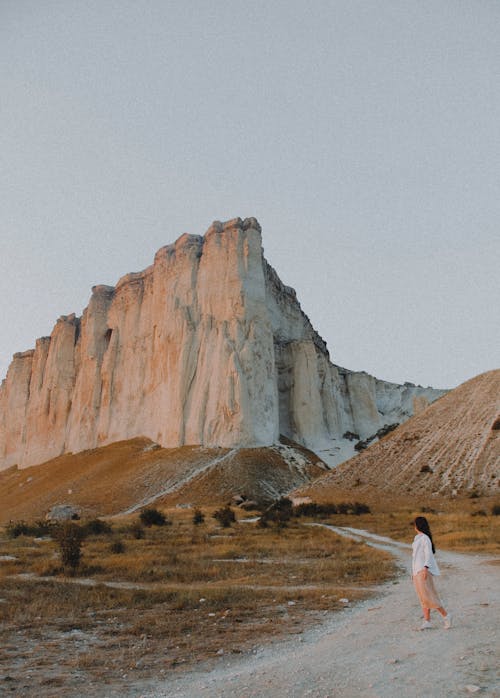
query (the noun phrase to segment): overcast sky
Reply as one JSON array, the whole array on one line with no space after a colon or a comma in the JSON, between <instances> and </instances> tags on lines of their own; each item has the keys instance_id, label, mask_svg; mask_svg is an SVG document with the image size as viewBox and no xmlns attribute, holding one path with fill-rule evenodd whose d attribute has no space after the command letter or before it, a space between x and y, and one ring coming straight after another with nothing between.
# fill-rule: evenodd
<instances>
[{"instance_id":1,"label":"overcast sky","mask_svg":"<svg viewBox=\"0 0 500 698\"><path fill-rule=\"evenodd\" d=\"M114 284L122 274L149 266L157 249L185 232L203 234L213 220L256 216L262 225L265 255L285 283L295 288L303 308L328 345L334 363L396 381L450 388L481 372L500 366L499 274L500 238L500 5L499 0L413 0L249 1L0 0L0 289L2 313L0 325L0 376L4 376L13 353L33 347L36 336L49 335L58 315L83 311L94 283Z\"/></svg>"}]
</instances>

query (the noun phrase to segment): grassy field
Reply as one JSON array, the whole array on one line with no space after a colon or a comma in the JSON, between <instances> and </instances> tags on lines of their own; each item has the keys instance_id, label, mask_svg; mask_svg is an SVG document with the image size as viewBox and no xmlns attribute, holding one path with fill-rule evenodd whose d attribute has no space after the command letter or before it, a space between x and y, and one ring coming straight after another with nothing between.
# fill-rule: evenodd
<instances>
[{"instance_id":1,"label":"grassy field","mask_svg":"<svg viewBox=\"0 0 500 698\"><path fill-rule=\"evenodd\" d=\"M409 543L413 541L414 531L411 521L420 514L426 517L430 525L434 541L438 549L453 550L459 552L471 552L500 555L500 516L491 515L494 504L492 501L471 500L467 499L459 502L447 503L443 506L417 508L401 507L390 513L379 512L363 516L359 526L378 534L388 536L400 541ZM353 517L342 517L338 516L334 518L337 525L354 526Z\"/></svg>"},{"instance_id":2,"label":"grassy field","mask_svg":"<svg viewBox=\"0 0 500 698\"><path fill-rule=\"evenodd\" d=\"M390 556L359 543L347 541L322 528L305 526L302 521L292 521L285 529L259 528L255 522L239 522L229 528L221 528L205 508L206 521L195 527L192 510L177 509L165 512L171 525L144 529L144 537L138 539L130 523L137 522L137 516L112 521L112 532L104 535L89 535L83 542L81 564L74 576L63 575L57 541L23 535L13 539L2 534L0 622L4 631L4 653L0 659L0 674L10 677L5 685L15 695L68 696L77 694L82 685L116 686L137 679L161 679L185 667L208 661L222 661L229 655L254 651L260 644L297 633L323 618L324 614L345 608L345 597L350 603L369 594L367 587L390 577L395 572ZM350 524L363 526L364 516L350 518Z\"/></svg>"},{"instance_id":3,"label":"grassy field","mask_svg":"<svg viewBox=\"0 0 500 698\"><path fill-rule=\"evenodd\" d=\"M5 528L0 533L0 616L4 651L0 658L0 671L7 694L44 697L98 694L105 684L107 696L136 681L167 679L172 673L205 662L223 662L228 656L256 651L259 646L297 633L347 605L370 594L370 587L394 576L394 564L388 555L358 542L346 540L323 528L303 525L312 519L292 519L285 528L260 528L256 521L243 521L248 515L238 511L239 521L227 529L220 526L207 506L203 524L193 524L193 509L166 509L167 526L140 527L138 515L107 520L112 529L107 533L90 534L83 540L81 562L74 574L62 568L59 543L49 536L24 535L9 537ZM410 543L415 535L410 520L424 512L430 523L438 549L500 554L500 516L491 516L492 502L469 500L429 511L402 505L390 513L322 516L318 520L338 525L362 528Z\"/></svg>"}]
</instances>

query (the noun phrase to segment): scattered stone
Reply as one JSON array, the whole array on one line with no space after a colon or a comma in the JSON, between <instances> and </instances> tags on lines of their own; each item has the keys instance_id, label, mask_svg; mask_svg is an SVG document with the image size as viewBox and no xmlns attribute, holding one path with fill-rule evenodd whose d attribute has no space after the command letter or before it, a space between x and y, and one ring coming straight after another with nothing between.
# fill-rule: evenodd
<instances>
[{"instance_id":1,"label":"scattered stone","mask_svg":"<svg viewBox=\"0 0 500 698\"><path fill-rule=\"evenodd\" d=\"M476 693L480 691L481 690L480 686L474 685L470 684L472 685L466 685L465 688L469 693Z\"/></svg>"}]
</instances>

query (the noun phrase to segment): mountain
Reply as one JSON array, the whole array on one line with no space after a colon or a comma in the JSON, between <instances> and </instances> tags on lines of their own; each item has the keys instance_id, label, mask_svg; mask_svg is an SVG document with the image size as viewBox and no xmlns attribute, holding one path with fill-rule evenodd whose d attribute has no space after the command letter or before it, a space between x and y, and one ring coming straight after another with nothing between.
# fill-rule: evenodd
<instances>
[{"instance_id":1,"label":"mountain","mask_svg":"<svg viewBox=\"0 0 500 698\"><path fill-rule=\"evenodd\" d=\"M225 223L215 222L203 237L186 234L157 252L153 264L142 272L126 274L115 286L94 286L89 304L81 318L72 315L59 317L50 337L37 339L35 349L15 354L0 389L0 468L32 466L69 453L76 453L121 441L144 437L165 448L200 445L207 448L266 447L279 443L280 434L318 453L322 459L333 465L353 454L356 442L374 436L383 426L401 422L445 392L427 388L387 383L362 372L353 372L330 363L328 349L301 308L293 289L284 285L263 255L260 225L254 218L235 219Z\"/></svg>"},{"instance_id":2,"label":"mountain","mask_svg":"<svg viewBox=\"0 0 500 698\"><path fill-rule=\"evenodd\" d=\"M500 486L500 370L494 370L480 375L466 382L452 391L359 455L345 462L300 492L305 495L325 501L339 491L349 490L359 499L366 492L377 491L386 497L405 496L479 496L498 495Z\"/></svg>"}]
</instances>

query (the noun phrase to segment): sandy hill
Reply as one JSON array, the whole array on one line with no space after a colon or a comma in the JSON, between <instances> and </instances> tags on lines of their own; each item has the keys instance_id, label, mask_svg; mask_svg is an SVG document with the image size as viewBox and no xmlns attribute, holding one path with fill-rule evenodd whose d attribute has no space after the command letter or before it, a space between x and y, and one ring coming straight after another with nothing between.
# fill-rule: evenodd
<instances>
[{"instance_id":1,"label":"sandy hill","mask_svg":"<svg viewBox=\"0 0 500 698\"><path fill-rule=\"evenodd\" d=\"M374 490L393 496L446 496L494 495L499 493L500 477L500 370L495 370L477 376L458 387L357 456L347 461L299 492L323 501L336 496L339 491L352 491L358 500Z\"/></svg>"},{"instance_id":2,"label":"sandy hill","mask_svg":"<svg viewBox=\"0 0 500 698\"><path fill-rule=\"evenodd\" d=\"M64 504L72 505L80 509L82 517L110 515L135 511L146 505L213 504L224 503L236 495L262 502L271 500L292 489L309 482L324 472L325 466L315 454L300 446L289 442L268 448L242 449L212 449L200 447L185 447L165 449L145 438L138 438L75 454L66 454L40 465L22 469L12 467L0 473L0 524L13 520L43 518L53 506Z\"/></svg>"}]
</instances>

